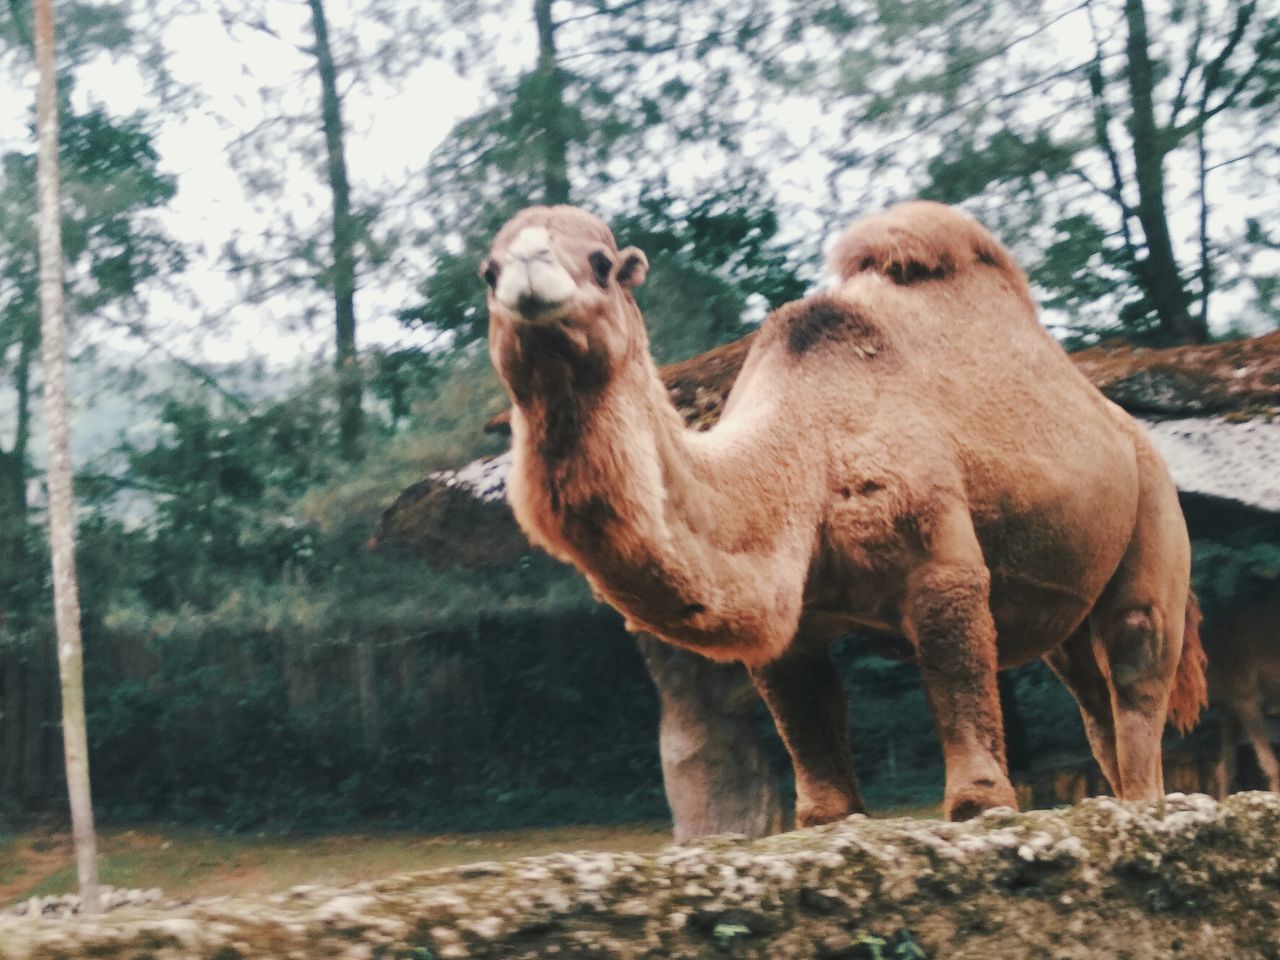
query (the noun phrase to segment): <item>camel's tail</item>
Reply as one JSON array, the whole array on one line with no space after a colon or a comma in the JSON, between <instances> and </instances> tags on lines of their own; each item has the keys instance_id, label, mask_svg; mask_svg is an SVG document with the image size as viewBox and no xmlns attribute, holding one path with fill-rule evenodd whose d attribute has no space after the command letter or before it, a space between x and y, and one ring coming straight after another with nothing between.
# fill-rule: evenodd
<instances>
[{"instance_id":1,"label":"camel's tail","mask_svg":"<svg viewBox=\"0 0 1280 960\"><path fill-rule=\"evenodd\" d=\"M895 205L881 213L858 220L848 228L835 245L829 258L829 268L843 281L865 272L880 273L901 286L923 281L943 279L979 263L1005 273L1018 292L1029 298L1026 277L1003 246L990 232L969 216L944 204L926 201L914 201Z\"/></svg>"},{"instance_id":2,"label":"camel's tail","mask_svg":"<svg viewBox=\"0 0 1280 960\"><path fill-rule=\"evenodd\" d=\"M1207 659L1201 643L1199 627L1203 616L1194 593L1189 593L1186 608L1183 646L1168 706L1167 719L1184 735L1195 726L1203 709L1208 705L1207 683L1205 673Z\"/></svg>"}]
</instances>

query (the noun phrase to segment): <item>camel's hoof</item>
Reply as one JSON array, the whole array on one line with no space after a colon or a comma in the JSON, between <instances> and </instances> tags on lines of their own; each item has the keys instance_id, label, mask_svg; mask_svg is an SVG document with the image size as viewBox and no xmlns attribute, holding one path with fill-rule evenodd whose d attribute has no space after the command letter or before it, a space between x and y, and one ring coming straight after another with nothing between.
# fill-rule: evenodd
<instances>
[{"instance_id":1,"label":"camel's hoof","mask_svg":"<svg viewBox=\"0 0 1280 960\"><path fill-rule=\"evenodd\" d=\"M986 810L998 807L1018 808L1016 795L1011 785L1007 782L1000 784L990 780L982 780L968 785L947 796L944 801L944 814L949 821L960 821L974 818Z\"/></svg>"},{"instance_id":2,"label":"camel's hoof","mask_svg":"<svg viewBox=\"0 0 1280 960\"><path fill-rule=\"evenodd\" d=\"M796 812L796 829L822 825L839 821L851 815L867 813L866 808L860 799L850 803L801 806L797 805Z\"/></svg>"}]
</instances>

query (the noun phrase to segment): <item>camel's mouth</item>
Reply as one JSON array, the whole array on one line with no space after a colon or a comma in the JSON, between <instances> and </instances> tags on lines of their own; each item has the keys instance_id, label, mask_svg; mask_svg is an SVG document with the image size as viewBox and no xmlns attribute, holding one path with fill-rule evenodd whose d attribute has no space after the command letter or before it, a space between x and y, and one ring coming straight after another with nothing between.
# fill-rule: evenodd
<instances>
[{"instance_id":1,"label":"camel's mouth","mask_svg":"<svg viewBox=\"0 0 1280 960\"><path fill-rule=\"evenodd\" d=\"M545 322L556 319L578 291L576 282L557 257L550 234L544 227L530 227L520 232L508 248L505 261L499 270L495 263L490 267L496 272L492 286L495 298L507 311L528 322Z\"/></svg>"},{"instance_id":2,"label":"camel's mouth","mask_svg":"<svg viewBox=\"0 0 1280 960\"><path fill-rule=\"evenodd\" d=\"M515 305L515 311L521 319L531 323L555 321L566 304L562 302L549 302L533 292L519 296Z\"/></svg>"}]
</instances>

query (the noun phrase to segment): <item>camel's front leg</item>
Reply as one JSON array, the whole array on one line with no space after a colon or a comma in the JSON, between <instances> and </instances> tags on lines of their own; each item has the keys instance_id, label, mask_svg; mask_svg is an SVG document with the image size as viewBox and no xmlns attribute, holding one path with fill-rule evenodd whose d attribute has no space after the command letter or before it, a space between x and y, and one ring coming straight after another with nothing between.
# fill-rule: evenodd
<instances>
[{"instance_id":1,"label":"camel's front leg","mask_svg":"<svg viewBox=\"0 0 1280 960\"><path fill-rule=\"evenodd\" d=\"M915 573L909 583L905 622L907 634L917 648L926 694L936 721L947 767L943 813L951 820L967 819L995 806L1016 806L1016 797L1007 774L996 673L997 660L994 625L989 606L989 575L983 566L944 561L933 561Z\"/></svg>"},{"instance_id":2,"label":"camel's front leg","mask_svg":"<svg viewBox=\"0 0 1280 960\"><path fill-rule=\"evenodd\" d=\"M796 786L796 823L802 827L832 822L850 814L865 812L852 764L848 706L841 680L825 646L806 648L797 640L781 658L751 670L752 679L769 709L793 762Z\"/></svg>"}]
</instances>

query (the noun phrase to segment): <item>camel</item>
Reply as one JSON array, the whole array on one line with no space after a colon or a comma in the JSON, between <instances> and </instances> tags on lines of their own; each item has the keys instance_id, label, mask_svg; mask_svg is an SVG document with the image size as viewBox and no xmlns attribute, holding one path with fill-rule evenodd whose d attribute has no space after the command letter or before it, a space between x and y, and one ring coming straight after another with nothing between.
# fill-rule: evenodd
<instances>
[{"instance_id":1,"label":"camel","mask_svg":"<svg viewBox=\"0 0 1280 960\"><path fill-rule=\"evenodd\" d=\"M1209 657L1207 674L1209 702L1221 711L1222 722L1220 752L1214 779L1214 791L1220 797L1225 797L1235 784L1237 751L1242 733L1247 737L1270 791L1280 792L1280 762L1271 743L1266 717L1268 710L1280 710L1280 581L1274 581L1258 596L1234 606L1221 615L1207 620L1202 632L1204 645Z\"/></svg>"},{"instance_id":2,"label":"camel","mask_svg":"<svg viewBox=\"0 0 1280 960\"><path fill-rule=\"evenodd\" d=\"M1039 323L1025 276L997 240L972 218L940 204L913 201L852 224L829 258L839 286L778 308L762 324L716 426L701 433L684 426L658 375L632 290L646 278L647 257L635 247L620 248L602 220L571 206L525 208L500 230L479 270L488 288L490 357L513 402L509 504L530 541L581 570L597 596L623 613L629 627L718 660L745 663L794 764L798 826L826 823L865 809L853 771L847 702L827 645L852 630L882 637L918 663L942 743L946 768L943 811L952 820L1017 803L1006 766L995 671L1042 656L1074 693L1096 757L1118 797L1145 800L1163 795L1159 742L1167 717L1182 727L1194 722L1204 701L1203 662L1189 599L1189 545L1175 490L1162 461L1138 425L1088 383Z\"/></svg>"}]
</instances>

